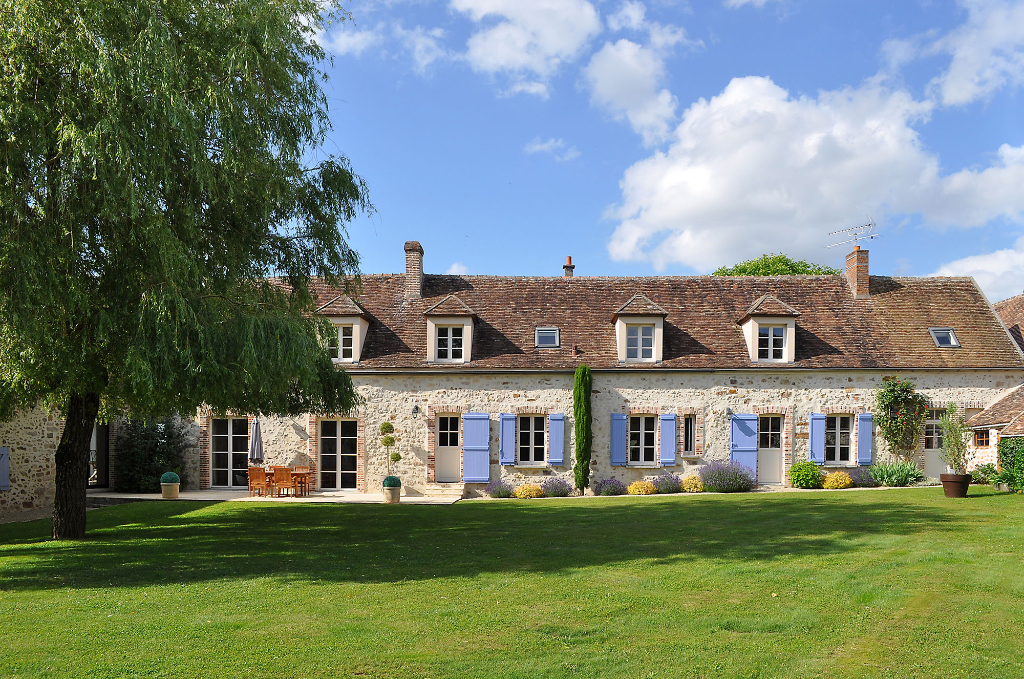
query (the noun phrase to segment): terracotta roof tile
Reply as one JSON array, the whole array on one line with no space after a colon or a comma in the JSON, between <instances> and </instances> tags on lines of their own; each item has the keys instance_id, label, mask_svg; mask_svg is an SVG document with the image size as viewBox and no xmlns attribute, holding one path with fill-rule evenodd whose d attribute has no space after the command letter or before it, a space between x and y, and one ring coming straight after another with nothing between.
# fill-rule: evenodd
<instances>
[{"instance_id":1,"label":"terracotta roof tile","mask_svg":"<svg viewBox=\"0 0 1024 679\"><path fill-rule=\"evenodd\" d=\"M639 293L634 295L625 303L616 310L613 315L613 322L616 317L621 316L667 316L669 313L644 295Z\"/></svg>"},{"instance_id":2,"label":"terracotta roof tile","mask_svg":"<svg viewBox=\"0 0 1024 679\"><path fill-rule=\"evenodd\" d=\"M993 305L996 312L1020 348L1024 351L1024 315L1024 293L999 302Z\"/></svg>"},{"instance_id":3,"label":"terracotta roof tile","mask_svg":"<svg viewBox=\"0 0 1024 679\"><path fill-rule=\"evenodd\" d=\"M797 317L801 315L796 309L780 300L775 296L771 294L765 294L759 298L747 309L745 315L738 320L738 323L743 323L748 319L755 316L769 317Z\"/></svg>"},{"instance_id":4,"label":"terracotta roof tile","mask_svg":"<svg viewBox=\"0 0 1024 679\"><path fill-rule=\"evenodd\" d=\"M366 312L347 295L337 295L317 307L316 312L328 316L365 316Z\"/></svg>"},{"instance_id":5,"label":"terracotta roof tile","mask_svg":"<svg viewBox=\"0 0 1024 679\"><path fill-rule=\"evenodd\" d=\"M914 278L870 277L871 298L854 300L845 276L715 277L524 277L424 275L422 299L407 298L406 274L362 275L361 292L356 298L371 320L359 366L349 370L414 368L444 371L464 369L574 369L581 361L596 369L619 368L614 332L608 320L623 301L641 293L665 311L663 363L632 365L624 370L660 368L719 369L752 367L740 327L735 323L757 298L770 294L800 310L796 325L796 368L1001 368L1024 369L1024 359L971 278ZM426 322L422 314L451 296L476 313L472 362L465 366L433 366L426 363ZM534 328L542 325L560 328L561 349L538 349L534 345ZM962 348L938 350L928 332L928 327L954 327ZM324 303L340 294L321 285L318 291ZM763 368L778 371L779 364Z\"/></svg>"},{"instance_id":6,"label":"terracotta roof tile","mask_svg":"<svg viewBox=\"0 0 1024 679\"><path fill-rule=\"evenodd\" d=\"M474 311L467 306L454 294L450 294L440 301L424 311L424 315L451 316L471 316L476 315Z\"/></svg>"},{"instance_id":7,"label":"terracotta roof tile","mask_svg":"<svg viewBox=\"0 0 1024 679\"><path fill-rule=\"evenodd\" d=\"M1018 387L1017 389L982 411L971 417L966 423L971 427L982 427L1000 425L1005 425L1015 419L1024 412L1024 389Z\"/></svg>"},{"instance_id":8,"label":"terracotta roof tile","mask_svg":"<svg viewBox=\"0 0 1024 679\"><path fill-rule=\"evenodd\" d=\"M1000 437L1015 437L1024 436L1024 412L1016 416L1013 421L1000 431Z\"/></svg>"}]
</instances>

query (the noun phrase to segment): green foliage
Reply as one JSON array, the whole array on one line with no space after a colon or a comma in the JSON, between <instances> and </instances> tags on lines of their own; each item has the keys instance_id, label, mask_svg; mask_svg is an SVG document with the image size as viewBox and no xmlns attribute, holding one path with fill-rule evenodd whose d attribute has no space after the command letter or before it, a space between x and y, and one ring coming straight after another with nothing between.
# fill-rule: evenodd
<instances>
[{"instance_id":1,"label":"green foliage","mask_svg":"<svg viewBox=\"0 0 1024 679\"><path fill-rule=\"evenodd\" d=\"M148 420L133 420L123 422L118 435L116 447L117 464L112 483L114 491L138 493L159 492L162 476L172 472L179 477L179 482L184 489L189 483L185 470L185 452L195 445L195 441L190 437L179 416Z\"/></svg>"},{"instance_id":2,"label":"green foliage","mask_svg":"<svg viewBox=\"0 0 1024 679\"><path fill-rule=\"evenodd\" d=\"M928 403L926 398L915 391L914 384L898 377L886 379L876 392L876 407L875 417L881 436L887 443L891 452L906 462L910 461L915 454L927 414Z\"/></svg>"},{"instance_id":3,"label":"green foliage","mask_svg":"<svg viewBox=\"0 0 1024 679\"><path fill-rule=\"evenodd\" d=\"M394 452L390 454L389 458L392 463L396 463L400 461L402 458L401 454L397 453L398 452Z\"/></svg>"},{"instance_id":4,"label":"green foliage","mask_svg":"<svg viewBox=\"0 0 1024 679\"><path fill-rule=\"evenodd\" d=\"M943 445L941 455L944 462L957 474L966 474L970 458L968 448L969 443L973 435L973 431L967 427L964 418L959 412L955 403L949 403L946 412L940 417L940 426L942 430Z\"/></svg>"},{"instance_id":5,"label":"green foliage","mask_svg":"<svg viewBox=\"0 0 1024 679\"><path fill-rule=\"evenodd\" d=\"M999 440L998 445L999 473L997 477L993 479L993 483L1000 483L1005 484L1014 492L1024 490L1024 437L1006 437Z\"/></svg>"},{"instance_id":6,"label":"green foliage","mask_svg":"<svg viewBox=\"0 0 1024 679\"><path fill-rule=\"evenodd\" d=\"M179 475L174 472L165 472L160 478L160 484L180 484L180 479Z\"/></svg>"},{"instance_id":7,"label":"green foliage","mask_svg":"<svg viewBox=\"0 0 1024 679\"><path fill-rule=\"evenodd\" d=\"M809 263L803 260L794 260L783 254L765 254L757 258L742 262L730 267L721 267L712 273L716 276L769 276L792 275L839 275L842 271L828 266Z\"/></svg>"},{"instance_id":8,"label":"green foliage","mask_svg":"<svg viewBox=\"0 0 1024 679\"><path fill-rule=\"evenodd\" d=\"M384 447L389 448L395 445L396 441L395 437L390 435L386 435L381 439L381 443Z\"/></svg>"},{"instance_id":9,"label":"green foliage","mask_svg":"<svg viewBox=\"0 0 1024 679\"><path fill-rule=\"evenodd\" d=\"M818 465L807 460L794 463L790 468L789 473L790 480L794 487L801 488L822 488L822 471Z\"/></svg>"},{"instance_id":10,"label":"green foliage","mask_svg":"<svg viewBox=\"0 0 1024 679\"><path fill-rule=\"evenodd\" d=\"M383 479L382 486L386 488L392 488L401 487L401 481L399 477L391 475L388 475Z\"/></svg>"},{"instance_id":11,"label":"green foliage","mask_svg":"<svg viewBox=\"0 0 1024 679\"><path fill-rule=\"evenodd\" d=\"M985 485L991 484L993 479L999 474L995 464L989 463L977 466L974 470L971 471L973 485L974 484Z\"/></svg>"},{"instance_id":12,"label":"green foliage","mask_svg":"<svg viewBox=\"0 0 1024 679\"><path fill-rule=\"evenodd\" d=\"M394 427L390 421L385 421L380 424L379 429L381 436L381 443L388 452L396 443L396 438L392 435L395 431ZM391 477L392 469L392 465L402 459L401 453L396 452L391 452L386 456L387 466L387 473L390 479L398 477Z\"/></svg>"},{"instance_id":13,"label":"green foliage","mask_svg":"<svg viewBox=\"0 0 1024 679\"><path fill-rule=\"evenodd\" d=\"M899 462L875 464L870 467L869 471L873 479L881 486L898 487L908 486L924 479L924 474L914 462L898 461Z\"/></svg>"},{"instance_id":14,"label":"green foliage","mask_svg":"<svg viewBox=\"0 0 1024 679\"><path fill-rule=\"evenodd\" d=\"M575 450L575 460L574 471L576 487L581 491L590 485L589 483L592 449L592 419L591 404L592 376L589 367L582 363L576 370L574 378L573 406L574 410Z\"/></svg>"},{"instance_id":15,"label":"green foliage","mask_svg":"<svg viewBox=\"0 0 1024 679\"><path fill-rule=\"evenodd\" d=\"M379 433L383 436L395 433L394 425L389 421L383 421L379 427Z\"/></svg>"}]
</instances>

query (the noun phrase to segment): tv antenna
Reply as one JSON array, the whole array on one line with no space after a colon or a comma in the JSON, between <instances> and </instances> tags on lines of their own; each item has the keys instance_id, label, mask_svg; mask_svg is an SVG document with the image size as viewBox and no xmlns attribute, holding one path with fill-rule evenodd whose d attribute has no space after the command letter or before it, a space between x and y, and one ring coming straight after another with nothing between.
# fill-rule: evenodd
<instances>
[{"instance_id":1,"label":"tv antenna","mask_svg":"<svg viewBox=\"0 0 1024 679\"><path fill-rule=\"evenodd\" d=\"M875 225L873 220L870 216L867 224L831 232L827 235L832 236L843 234L851 236L846 240L828 245L825 248L830 248L845 244L852 243L857 247L858 240L872 240L882 235L873 232Z\"/></svg>"}]
</instances>

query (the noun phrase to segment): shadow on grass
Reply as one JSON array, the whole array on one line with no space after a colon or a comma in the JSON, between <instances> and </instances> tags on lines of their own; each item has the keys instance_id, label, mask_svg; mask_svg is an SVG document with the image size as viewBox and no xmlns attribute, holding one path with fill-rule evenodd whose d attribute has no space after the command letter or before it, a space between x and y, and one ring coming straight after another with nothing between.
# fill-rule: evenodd
<instances>
[{"instance_id":1,"label":"shadow on grass","mask_svg":"<svg viewBox=\"0 0 1024 679\"><path fill-rule=\"evenodd\" d=\"M470 577L485 572L551 572L644 559L683 563L697 559L772 560L803 555L843 554L860 549L866 536L935 533L938 539L963 528L969 519L953 510L932 506L927 498L868 493L814 497L806 494L593 499L560 501L460 503L452 506L299 504L287 505L175 502L130 504L89 512L89 539L81 542L43 542L49 522L22 524L15 535L0 539L0 590L137 586L205 581L222 578L285 577L342 582L394 582L446 577Z\"/></svg>"}]
</instances>

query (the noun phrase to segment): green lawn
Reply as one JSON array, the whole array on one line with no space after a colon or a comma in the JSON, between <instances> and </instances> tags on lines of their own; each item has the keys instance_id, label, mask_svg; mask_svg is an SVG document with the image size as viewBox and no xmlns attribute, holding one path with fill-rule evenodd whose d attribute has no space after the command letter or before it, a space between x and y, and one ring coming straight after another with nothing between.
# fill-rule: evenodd
<instances>
[{"instance_id":1,"label":"green lawn","mask_svg":"<svg viewBox=\"0 0 1024 679\"><path fill-rule=\"evenodd\" d=\"M87 542L47 542L48 522L0 525L0 677L1019 677L1024 675L1024 498L975 489L967 500L946 500L938 488L912 490L477 502L445 506L141 503L91 511Z\"/></svg>"}]
</instances>

